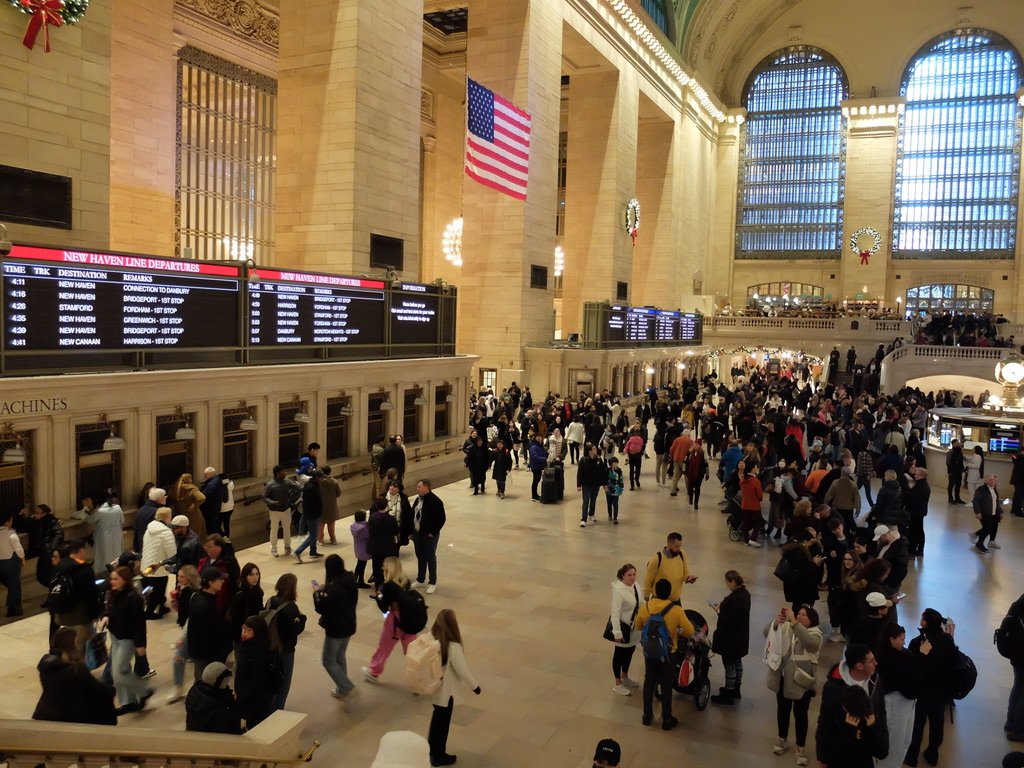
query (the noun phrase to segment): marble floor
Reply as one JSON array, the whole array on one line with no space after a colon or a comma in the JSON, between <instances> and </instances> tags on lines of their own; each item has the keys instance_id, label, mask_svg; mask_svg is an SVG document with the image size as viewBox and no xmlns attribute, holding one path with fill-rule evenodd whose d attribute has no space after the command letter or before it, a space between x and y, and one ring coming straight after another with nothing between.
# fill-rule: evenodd
<instances>
[{"instance_id":1,"label":"marble floor","mask_svg":"<svg viewBox=\"0 0 1024 768\"><path fill-rule=\"evenodd\" d=\"M774 758L775 708L760 657L760 630L783 602L780 583L772 576L777 548L754 549L729 541L717 502L722 495L712 479L698 512L653 483L653 461L644 463L643 489L623 495L619 526L608 523L600 500L597 525L579 529L579 497L572 488L561 505L547 506L529 502L529 473L513 471L504 501L492 492L474 498L466 481L436 489L449 513L439 552L439 589L428 600L431 610L455 608L462 628L468 661L482 686L482 695L456 707L449 745L462 767L589 766L595 743L606 736L619 740L627 767L668 765L748 768L796 764L793 752ZM610 646L600 638L610 603L610 583L622 563L644 564L671 530L680 530L698 581L684 590L684 605L711 614L704 601L726 595L723 573L732 567L744 574L753 597L751 654L745 661L744 698L736 707L696 711L692 698L677 696L673 711L682 723L672 733L642 726L640 695L623 697L611 691ZM969 507L947 507L943 490L932 493L927 556L913 565L905 586L904 624L910 627L926 606L955 619L957 643L976 661L980 676L975 691L955 709L956 724L947 728L940 766L997 766L1011 746L1001 731L1011 679L1009 663L996 654L991 633L1024 585L1024 520L1007 518L998 539L1003 548L984 557L972 550L968 534L976 524ZM266 545L240 552L238 561L258 563L268 588L288 568L300 575L300 606L312 617L300 643L288 709L310 713L308 738L324 742L313 764L369 766L382 732L404 728L426 734L431 710L429 702L411 696L403 689L401 656L392 657L378 687L363 682L358 670L369 661L380 630L381 616L375 605L363 597L347 658L360 692L344 705L329 697L330 681L320 664L321 634L313 613L309 581L322 576L322 566L272 558ZM29 718L39 693L35 666L46 644L46 616L35 616L0 628L0 717ZM157 670L157 694L147 712L125 717L122 722L148 727L183 729L183 705L163 705L171 691L169 647L177 632L170 618L150 623L150 652ZM338 546L324 548L354 563L350 538L346 528ZM841 646L826 642L818 677L838 658ZM713 658L712 687L723 683L720 660ZM411 546L401 556L408 570L416 568ZM633 677L642 678L642 660L637 653ZM812 703L812 743L818 702Z\"/></svg>"}]
</instances>

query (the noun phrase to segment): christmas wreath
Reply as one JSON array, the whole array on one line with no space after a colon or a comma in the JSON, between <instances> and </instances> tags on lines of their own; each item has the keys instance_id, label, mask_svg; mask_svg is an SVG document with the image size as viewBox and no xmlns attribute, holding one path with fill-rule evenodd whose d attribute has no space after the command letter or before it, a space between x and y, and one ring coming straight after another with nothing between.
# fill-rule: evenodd
<instances>
[{"instance_id":1,"label":"christmas wreath","mask_svg":"<svg viewBox=\"0 0 1024 768\"><path fill-rule=\"evenodd\" d=\"M861 265L868 265L870 256L876 253L880 248L882 239L880 233L872 227L863 227L851 233L850 242L850 247L853 252L859 254ZM868 236L872 238L872 242L869 248L865 249L860 246L861 237Z\"/></svg>"},{"instance_id":2,"label":"christmas wreath","mask_svg":"<svg viewBox=\"0 0 1024 768\"><path fill-rule=\"evenodd\" d=\"M43 31L45 52L50 52L49 33L49 26L73 25L81 21L90 4L90 0L7 0L13 8L31 17L22 43L29 49L33 49L39 32Z\"/></svg>"},{"instance_id":3,"label":"christmas wreath","mask_svg":"<svg viewBox=\"0 0 1024 768\"><path fill-rule=\"evenodd\" d=\"M625 228L627 233L631 238L635 246L635 238L640 225L640 202L635 198L631 198L627 203L625 213Z\"/></svg>"}]
</instances>

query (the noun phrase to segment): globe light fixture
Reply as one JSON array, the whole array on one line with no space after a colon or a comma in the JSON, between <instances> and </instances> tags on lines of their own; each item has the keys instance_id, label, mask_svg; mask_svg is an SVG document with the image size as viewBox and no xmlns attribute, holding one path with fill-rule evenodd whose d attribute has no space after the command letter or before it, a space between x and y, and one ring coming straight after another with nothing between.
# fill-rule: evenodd
<instances>
[{"instance_id":1,"label":"globe light fixture","mask_svg":"<svg viewBox=\"0 0 1024 768\"><path fill-rule=\"evenodd\" d=\"M1015 408L1020 406L1019 388L1024 379L1024 359L1018 353L1011 353L999 361L995 368L995 378L1003 387L1003 397L1004 407Z\"/></svg>"}]
</instances>

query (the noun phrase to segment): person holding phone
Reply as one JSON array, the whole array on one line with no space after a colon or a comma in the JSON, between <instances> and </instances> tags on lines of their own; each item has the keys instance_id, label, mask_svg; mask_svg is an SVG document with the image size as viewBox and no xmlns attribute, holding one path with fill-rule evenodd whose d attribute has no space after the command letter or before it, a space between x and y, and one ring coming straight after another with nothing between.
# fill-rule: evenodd
<instances>
[{"instance_id":1,"label":"person holding phone","mask_svg":"<svg viewBox=\"0 0 1024 768\"><path fill-rule=\"evenodd\" d=\"M335 683L330 696L344 701L356 687L348 676L346 653L349 642L357 628L356 607L358 599L358 590L353 573L345 569L344 562L340 556L333 554L325 559L325 585L313 580L314 609L320 614L319 624L325 632L322 654L322 664Z\"/></svg>"},{"instance_id":2,"label":"person holding phone","mask_svg":"<svg viewBox=\"0 0 1024 768\"><path fill-rule=\"evenodd\" d=\"M145 656L146 638L146 623L143 599L133 586L133 574L130 568L120 565L111 572L105 613L98 623L98 629L108 628L112 639L110 654L112 676L120 706L116 711L118 715L142 710L154 691L143 680L134 674L133 663L136 653Z\"/></svg>"},{"instance_id":3,"label":"person holding phone","mask_svg":"<svg viewBox=\"0 0 1024 768\"><path fill-rule=\"evenodd\" d=\"M711 701L718 704L730 705L741 698L741 685L743 672L742 659L749 651L749 623L751 603L751 597L745 586L743 577L735 570L730 570L725 573L725 579L729 592L719 604L709 600L709 605L718 615L718 621L712 643L712 650L722 658L725 675L725 685L719 689L718 694L711 697Z\"/></svg>"},{"instance_id":4,"label":"person holding phone","mask_svg":"<svg viewBox=\"0 0 1024 768\"><path fill-rule=\"evenodd\" d=\"M785 605L763 632L766 637L772 632L782 631L782 659L777 669L769 668L767 685L776 695L777 711L778 740L773 749L774 755L783 755L788 749L788 735L791 712L795 722L796 760L798 766L809 765L805 750L808 727L808 715L811 699L814 695L815 673L823 637L817 612L811 606L803 605L795 612Z\"/></svg>"}]
</instances>

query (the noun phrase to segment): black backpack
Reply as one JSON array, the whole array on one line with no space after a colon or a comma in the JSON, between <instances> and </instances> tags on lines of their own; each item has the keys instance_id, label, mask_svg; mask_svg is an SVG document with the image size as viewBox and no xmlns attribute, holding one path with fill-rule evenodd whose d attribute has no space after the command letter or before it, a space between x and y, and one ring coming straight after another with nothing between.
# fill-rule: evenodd
<instances>
[{"instance_id":1,"label":"black backpack","mask_svg":"<svg viewBox=\"0 0 1024 768\"><path fill-rule=\"evenodd\" d=\"M420 632L427 626L427 605L422 595L410 587L401 591L398 600L398 626L404 633L414 635Z\"/></svg>"},{"instance_id":2,"label":"black backpack","mask_svg":"<svg viewBox=\"0 0 1024 768\"><path fill-rule=\"evenodd\" d=\"M955 647L954 658L949 673L950 693L955 700L962 700L974 689L977 679L977 669L972 659L957 647Z\"/></svg>"},{"instance_id":3,"label":"black backpack","mask_svg":"<svg viewBox=\"0 0 1024 768\"><path fill-rule=\"evenodd\" d=\"M45 606L53 613L65 613L72 610L75 606L74 583L69 573L63 572L55 575L51 581Z\"/></svg>"},{"instance_id":4,"label":"black backpack","mask_svg":"<svg viewBox=\"0 0 1024 768\"><path fill-rule=\"evenodd\" d=\"M1013 661L1021 659L1024 655L1024 617L1007 615L995 631L993 640L999 654L1003 657Z\"/></svg>"}]
</instances>

